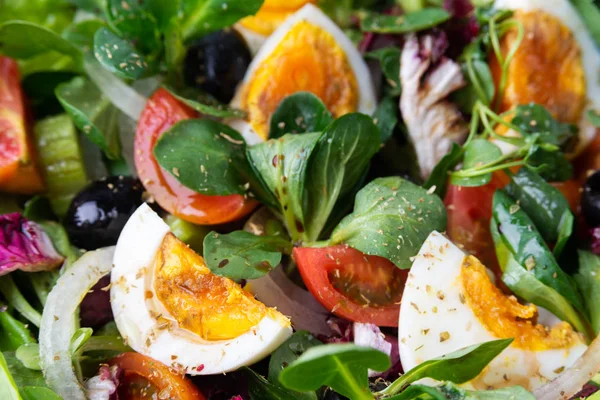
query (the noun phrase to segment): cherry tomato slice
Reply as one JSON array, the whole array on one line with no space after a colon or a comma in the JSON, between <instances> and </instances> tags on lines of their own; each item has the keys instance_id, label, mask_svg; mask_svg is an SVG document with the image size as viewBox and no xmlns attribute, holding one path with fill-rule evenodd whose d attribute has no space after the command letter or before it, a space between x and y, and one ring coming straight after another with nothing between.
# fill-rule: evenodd
<instances>
[{"instance_id":1,"label":"cherry tomato slice","mask_svg":"<svg viewBox=\"0 0 600 400\"><path fill-rule=\"evenodd\" d=\"M31 135L27 128L24 100L20 83L20 77L17 63L12 59L0 56L0 191L29 194L39 192L44 189L44 183L35 162L36 154Z\"/></svg>"},{"instance_id":2,"label":"cherry tomato slice","mask_svg":"<svg viewBox=\"0 0 600 400\"><path fill-rule=\"evenodd\" d=\"M152 95L140 117L136 132L134 144L136 170L145 188L154 198L162 208L175 215L190 222L203 225L221 224L237 220L247 215L258 205L257 201L244 199L242 195L216 196L210 196L199 194L184 186L159 166L155 159L152 151L155 144L160 135L176 123L184 119L197 118L198 114L193 110L177 100L165 89L160 88Z\"/></svg>"},{"instance_id":3,"label":"cherry tomato slice","mask_svg":"<svg viewBox=\"0 0 600 400\"><path fill-rule=\"evenodd\" d=\"M336 315L355 322L372 323L377 325L394 327L398 326L399 306L408 272L398 268L388 260L382 257L366 255L357 250L345 245L339 245L322 248L294 248L293 257L298 267L305 284L313 296L326 308Z\"/></svg>"},{"instance_id":4,"label":"cherry tomato slice","mask_svg":"<svg viewBox=\"0 0 600 400\"><path fill-rule=\"evenodd\" d=\"M120 399L129 400L139 399L142 400L160 398L165 398L183 400L205 400L205 398L197 387L189 380L183 376L176 373L170 368L163 364L151 358L139 353L129 352L120 355L111 360L109 364L118 366L123 372L123 377L119 383L118 392Z\"/></svg>"}]
</instances>

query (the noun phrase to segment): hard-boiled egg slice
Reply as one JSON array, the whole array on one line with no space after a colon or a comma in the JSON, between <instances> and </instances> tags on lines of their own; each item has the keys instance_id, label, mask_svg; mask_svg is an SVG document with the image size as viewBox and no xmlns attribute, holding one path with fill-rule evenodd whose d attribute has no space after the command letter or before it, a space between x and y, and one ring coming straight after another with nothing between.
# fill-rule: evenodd
<instances>
[{"instance_id":1,"label":"hard-boiled egg slice","mask_svg":"<svg viewBox=\"0 0 600 400\"><path fill-rule=\"evenodd\" d=\"M270 36L252 62L232 102L232 106L246 110L249 116L244 120L231 121L231 126L240 131L246 138L255 133L264 140L268 137L270 117L285 96L301 91L310 91L321 99L335 117L351 112L357 111L371 115L376 107L376 97L368 68L361 55L351 41L336 24L317 7L312 4L308 4L290 17Z\"/></svg>"},{"instance_id":2,"label":"hard-boiled egg slice","mask_svg":"<svg viewBox=\"0 0 600 400\"><path fill-rule=\"evenodd\" d=\"M114 258L114 267L111 274L111 302L116 324L122 336L133 349L175 368L189 374L213 374L227 372L260 360L272 352L291 335L292 331L289 320L274 309L266 307L232 280L212 274L204 263L203 259L171 234L168 225L144 203L131 217L119 237Z\"/></svg>"},{"instance_id":3,"label":"hard-boiled egg slice","mask_svg":"<svg viewBox=\"0 0 600 400\"><path fill-rule=\"evenodd\" d=\"M579 126L579 139L575 152L581 151L595 136L596 130L585 116L589 110L600 110L600 54L585 24L569 0L495 0L494 8L514 10L514 17L524 27L524 37L508 69L507 82L502 100L501 111L505 111L521 104L537 103L547 108L560 122L571 123ZM517 39L517 30L513 29L502 37L501 47L505 56ZM501 74L498 62L492 57L491 65L497 87Z\"/></svg>"},{"instance_id":4,"label":"hard-boiled egg slice","mask_svg":"<svg viewBox=\"0 0 600 400\"><path fill-rule=\"evenodd\" d=\"M303 6L310 3L316 4L318 0L265 0L259 11L254 15L243 18L235 27L244 36L250 47L254 55L262 45L268 36L272 34L281 24L287 18Z\"/></svg>"},{"instance_id":5,"label":"hard-boiled egg slice","mask_svg":"<svg viewBox=\"0 0 600 400\"><path fill-rule=\"evenodd\" d=\"M578 333L574 332L568 323L559 321L552 327L541 325L542 319L548 322L552 318L538 318L538 309L533 305L521 305L514 296L506 296L491 281L487 270L475 257L467 255L438 232L432 232L422 247L413 264L405 288L400 309L399 344L401 360L404 370L408 370L423 362L471 345L502 338L514 338L514 342L496 358L489 365L470 385L476 389L498 388L516 385L532 390L549 381L579 358L587 347ZM545 317L550 313L544 311Z\"/></svg>"}]
</instances>

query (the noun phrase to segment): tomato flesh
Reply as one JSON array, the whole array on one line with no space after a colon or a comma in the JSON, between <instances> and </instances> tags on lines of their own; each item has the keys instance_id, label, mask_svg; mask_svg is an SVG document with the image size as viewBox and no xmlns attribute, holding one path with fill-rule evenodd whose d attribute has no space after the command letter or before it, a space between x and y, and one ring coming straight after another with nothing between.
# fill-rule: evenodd
<instances>
[{"instance_id":1,"label":"tomato flesh","mask_svg":"<svg viewBox=\"0 0 600 400\"><path fill-rule=\"evenodd\" d=\"M178 101L165 89L160 88L151 97L141 115L137 126L134 144L136 170L144 186L163 209L183 219L196 224L207 225L226 223L239 219L247 215L259 204L255 201L246 199L241 195L217 196L209 196L200 194L184 186L158 164L152 152L154 146L160 135L176 123L185 119L197 118L198 114L192 109Z\"/></svg>"},{"instance_id":2,"label":"tomato flesh","mask_svg":"<svg viewBox=\"0 0 600 400\"><path fill-rule=\"evenodd\" d=\"M293 257L308 289L315 298L326 308L336 315L355 322L371 323L381 326L398 327L399 306L408 271L399 269L388 260L382 257L367 255L346 245L339 245L322 248L294 248Z\"/></svg>"},{"instance_id":3,"label":"tomato flesh","mask_svg":"<svg viewBox=\"0 0 600 400\"><path fill-rule=\"evenodd\" d=\"M109 364L118 366L124 372L118 388L119 398L126 400L141 400L161 398L165 398L183 400L206 400L200 391L192 382L165 365L147 356L133 352L129 352L120 355L111 360Z\"/></svg>"},{"instance_id":4,"label":"tomato flesh","mask_svg":"<svg viewBox=\"0 0 600 400\"><path fill-rule=\"evenodd\" d=\"M0 56L0 191L16 193L31 194L42 191L44 187L42 177L35 163L35 150L30 133L26 126L26 114L17 63L12 59Z\"/></svg>"}]
</instances>

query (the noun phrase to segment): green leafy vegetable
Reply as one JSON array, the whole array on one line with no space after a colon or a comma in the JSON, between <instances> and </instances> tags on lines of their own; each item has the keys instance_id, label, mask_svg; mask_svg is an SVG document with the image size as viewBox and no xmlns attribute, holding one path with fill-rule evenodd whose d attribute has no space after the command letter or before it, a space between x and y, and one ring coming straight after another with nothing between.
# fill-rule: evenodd
<instances>
[{"instance_id":1,"label":"green leafy vegetable","mask_svg":"<svg viewBox=\"0 0 600 400\"><path fill-rule=\"evenodd\" d=\"M25 367L16 357L14 352L2 352L9 370L18 388L22 388L26 386L46 387L46 386L42 372L37 370L33 370Z\"/></svg>"},{"instance_id":2,"label":"green leafy vegetable","mask_svg":"<svg viewBox=\"0 0 600 400\"><path fill-rule=\"evenodd\" d=\"M585 301L587 311L590 317L591 326L596 336L600 331L600 257L589 252L580 250L578 253L579 257L579 268L578 273L574 277Z\"/></svg>"},{"instance_id":3,"label":"green leafy vegetable","mask_svg":"<svg viewBox=\"0 0 600 400\"><path fill-rule=\"evenodd\" d=\"M373 155L380 149L380 133L372 119L365 115L357 113L353 113L341 117L327 127L319 139L310 158L306 179L305 194L305 231L304 238L308 241L316 241L325 226L337 200L349 193L365 172Z\"/></svg>"},{"instance_id":4,"label":"green leafy vegetable","mask_svg":"<svg viewBox=\"0 0 600 400\"><path fill-rule=\"evenodd\" d=\"M548 182L560 182L569 180L573 175L573 165L565 158L565 154L560 151L549 151L537 145L531 147L531 149L526 157L527 166L528 165L535 169L538 174Z\"/></svg>"},{"instance_id":5,"label":"green leafy vegetable","mask_svg":"<svg viewBox=\"0 0 600 400\"><path fill-rule=\"evenodd\" d=\"M46 387L41 387L25 386L18 390L23 400L37 400L41 399L48 400L61 400L62 398L54 392Z\"/></svg>"},{"instance_id":6,"label":"green leafy vegetable","mask_svg":"<svg viewBox=\"0 0 600 400\"><path fill-rule=\"evenodd\" d=\"M367 58L375 59L380 61L382 71L388 83L392 88L388 95L392 97L398 97L401 93L400 70L400 64L401 50L396 47L386 47L365 54L366 59Z\"/></svg>"},{"instance_id":7,"label":"green leafy vegetable","mask_svg":"<svg viewBox=\"0 0 600 400\"><path fill-rule=\"evenodd\" d=\"M249 169L248 163L245 157L245 142L239 133L227 126L208 119L194 119L179 122L161 136L154 147L154 154L158 163L186 187L205 195L219 195L246 194L249 189L249 182L246 176Z\"/></svg>"},{"instance_id":8,"label":"green leafy vegetable","mask_svg":"<svg viewBox=\"0 0 600 400\"><path fill-rule=\"evenodd\" d=\"M471 113L477 101L489 106L494 96L495 90L494 81L489 66L484 57L481 59L476 59L474 55L469 53L463 53L462 58L466 58L462 65L463 74L467 81L467 85L452 95L453 99L457 100L459 107L469 113ZM469 45L465 51L469 50Z\"/></svg>"},{"instance_id":9,"label":"green leafy vegetable","mask_svg":"<svg viewBox=\"0 0 600 400\"><path fill-rule=\"evenodd\" d=\"M231 26L240 19L246 16L255 14L263 4L263 0L181 0L182 8L180 11L185 17L181 23L181 30L184 40L200 37L206 34L223 28Z\"/></svg>"},{"instance_id":10,"label":"green leafy vegetable","mask_svg":"<svg viewBox=\"0 0 600 400\"><path fill-rule=\"evenodd\" d=\"M171 87L163 84L163 87L179 100L204 115L220 118L236 117L237 118L243 118L247 115L244 111L221 104L214 99L209 98L205 95L202 95L193 89L190 88L177 91Z\"/></svg>"},{"instance_id":11,"label":"green leafy vegetable","mask_svg":"<svg viewBox=\"0 0 600 400\"><path fill-rule=\"evenodd\" d=\"M146 8L146 5L137 0L107 0L107 5L106 10L109 23L126 41L132 41L136 43L136 47L140 49L145 53L150 53L160 48L160 35L158 29L157 22L153 14L149 13ZM119 54L115 54L115 59L119 59Z\"/></svg>"},{"instance_id":12,"label":"green leafy vegetable","mask_svg":"<svg viewBox=\"0 0 600 400\"><path fill-rule=\"evenodd\" d=\"M358 192L353 213L343 219L332 233L330 243L335 244L344 243L366 254L381 256L387 258L400 268L405 269L410 268L412 264L410 258L415 256L429 234L433 230L444 231L446 226L446 213L444 205L439 197L410 182L398 177L390 177L375 179Z\"/></svg>"},{"instance_id":13,"label":"green leafy vegetable","mask_svg":"<svg viewBox=\"0 0 600 400\"><path fill-rule=\"evenodd\" d=\"M12 306L25 318L38 327L40 326L42 316L27 300L16 285L11 274L0 276L0 292L8 303Z\"/></svg>"},{"instance_id":14,"label":"green leafy vegetable","mask_svg":"<svg viewBox=\"0 0 600 400\"><path fill-rule=\"evenodd\" d=\"M373 120L379 129L380 135L380 140L381 144L385 144L393 135L394 130L398 122L398 107L397 100L392 97L385 97L379 104L373 116Z\"/></svg>"},{"instance_id":15,"label":"green leafy vegetable","mask_svg":"<svg viewBox=\"0 0 600 400\"><path fill-rule=\"evenodd\" d=\"M120 146L117 123L118 117L118 110L113 106L108 98L91 82L85 78L81 77L76 77L68 83L59 85L56 90L56 95L65 110L71 117L77 128L87 135L92 142L102 149L107 157L114 160L120 158Z\"/></svg>"},{"instance_id":16,"label":"green leafy vegetable","mask_svg":"<svg viewBox=\"0 0 600 400\"><path fill-rule=\"evenodd\" d=\"M204 240L204 260L213 273L236 280L245 279L255 279L265 275L278 265L281 260L282 253L291 253L291 245L289 241L279 237L259 236L243 231L235 231L227 234L209 233Z\"/></svg>"},{"instance_id":17,"label":"green leafy vegetable","mask_svg":"<svg viewBox=\"0 0 600 400\"><path fill-rule=\"evenodd\" d=\"M8 400L20 400L20 398L16 384L10 373L4 356L0 352L0 398Z\"/></svg>"},{"instance_id":18,"label":"green leafy vegetable","mask_svg":"<svg viewBox=\"0 0 600 400\"><path fill-rule=\"evenodd\" d=\"M39 345L36 343L26 343L18 348L15 353L16 358L28 369L36 370L41 371L40 361L39 350Z\"/></svg>"},{"instance_id":19,"label":"green leafy vegetable","mask_svg":"<svg viewBox=\"0 0 600 400\"><path fill-rule=\"evenodd\" d=\"M278 384L272 383L249 368L242 368L248 380L248 392L251 400L284 400L295 399L295 392L285 388Z\"/></svg>"},{"instance_id":20,"label":"green leafy vegetable","mask_svg":"<svg viewBox=\"0 0 600 400\"><path fill-rule=\"evenodd\" d=\"M373 14L369 15L361 21L361 26L362 30L367 32L400 34L404 33L415 32L431 28L449 20L450 14L442 8L425 8L425 9L400 16Z\"/></svg>"},{"instance_id":21,"label":"green leafy vegetable","mask_svg":"<svg viewBox=\"0 0 600 400\"><path fill-rule=\"evenodd\" d=\"M280 373L279 380L284 387L300 392L314 391L325 385L330 387L337 392L347 397L358 400L365 399L373 399L373 394L369 391L368 374L368 369L379 371L386 371L390 366L390 359L386 354L372 348L357 346L353 344L330 344L326 345L313 347L309 349Z\"/></svg>"},{"instance_id":22,"label":"green leafy vegetable","mask_svg":"<svg viewBox=\"0 0 600 400\"><path fill-rule=\"evenodd\" d=\"M121 78L130 79L139 79L146 71L148 66L143 56L139 54L130 42L121 38L108 29L103 27L96 31L94 38L94 54L97 60L107 69Z\"/></svg>"},{"instance_id":23,"label":"green leafy vegetable","mask_svg":"<svg viewBox=\"0 0 600 400\"><path fill-rule=\"evenodd\" d=\"M483 139L474 139L464 147L463 170L468 171L469 169L476 168L480 166L495 162L502 157L502 153L499 147L487 140ZM484 174L480 174L475 177L460 177L452 176L451 182L455 185L462 186L481 186L490 182L492 177L492 172Z\"/></svg>"},{"instance_id":24,"label":"green leafy vegetable","mask_svg":"<svg viewBox=\"0 0 600 400\"><path fill-rule=\"evenodd\" d=\"M94 44L94 37L97 31L106 25L105 21L98 19L88 19L69 25L62 34L63 37L75 45L85 54L93 50Z\"/></svg>"},{"instance_id":25,"label":"green leafy vegetable","mask_svg":"<svg viewBox=\"0 0 600 400\"><path fill-rule=\"evenodd\" d=\"M333 122L333 117L323 102L316 96L309 92L297 92L283 99L276 110L271 117L269 135L270 138L278 138L283 136L288 133L322 132L329 124Z\"/></svg>"},{"instance_id":26,"label":"green leafy vegetable","mask_svg":"<svg viewBox=\"0 0 600 400\"><path fill-rule=\"evenodd\" d=\"M571 3L577 10L584 22L588 31L589 31L597 46L600 46L600 11L597 4L596 4L591 0L570 0Z\"/></svg>"},{"instance_id":27,"label":"green leafy vegetable","mask_svg":"<svg viewBox=\"0 0 600 400\"><path fill-rule=\"evenodd\" d=\"M600 114L594 110L590 110L589 112L588 110L587 116L588 120L596 127L600 127Z\"/></svg>"},{"instance_id":28,"label":"green leafy vegetable","mask_svg":"<svg viewBox=\"0 0 600 400\"><path fill-rule=\"evenodd\" d=\"M443 156L439 162L437 163L429 177L423 186L427 189L433 189L435 194L436 194L441 198L443 198L445 194L448 180L448 176L451 170L455 168L461 161L464 155L464 149L456 143L453 143L450 152Z\"/></svg>"},{"instance_id":29,"label":"green leafy vegetable","mask_svg":"<svg viewBox=\"0 0 600 400\"><path fill-rule=\"evenodd\" d=\"M535 397L525 389L519 386L510 387L494 390L471 391L463 389L450 382L447 382L437 387L414 384L410 386L400 394L389 398L388 400L411 400L422 399L421 395L425 394L431 396L425 398L437 400L530 400L535 400Z\"/></svg>"},{"instance_id":30,"label":"green leafy vegetable","mask_svg":"<svg viewBox=\"0 0 600 400\"><path fill-rule=\"evenodd\" d=\"M481 372L489 363L512 343L513 339L500 339L479 344L467 347L431 360L421 363L403 375L386 388L379 393L389 395L397 393L410 384L424 378L431 378L440 381L449 381L460 384L468 381L478 376Z\"/></svg>"},{"instance_id":31,"label":"green leafy vegetable","mask_svg":"<svg viewBox=\"0 0 600 400\"><path fill-rule=\"evenodd\" d=\"M7 351L15 351L22 345L30 343L35 343L35 339L32 337L31 333L24 324L16 319L6 310L0 310L0 350L4 352ZM3 309L7 307L0 304Z\"/></svg>"},{"instance_id":32,"label":"green leafy vegetable","mask_svg":"<svg viewBox=\"0 0 600 400\"><path fill-rule=\"evenodd\" d=\"M511 123L519 128L521 133L525 135L539 135L542 142L558 146L563 146L576 135L577 129L573 124L561 123L554 119L548 110L541 105L533 104L521 105L516 107L514 116Z\"/></svg>"}]
</instances>

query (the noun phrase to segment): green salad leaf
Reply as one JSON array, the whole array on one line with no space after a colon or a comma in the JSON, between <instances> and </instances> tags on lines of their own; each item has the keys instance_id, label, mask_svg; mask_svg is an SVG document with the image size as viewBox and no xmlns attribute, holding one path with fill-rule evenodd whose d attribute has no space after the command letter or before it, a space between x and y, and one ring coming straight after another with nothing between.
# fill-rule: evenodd
<instances>
[{"instance_id":1,"label":"green salad leaf","mask_svg":"<svg viewBox=\"0 0 600 400\"><path fill-rule=\"evenodd\" d=\"M482 139L474 139L464 147L463 169L466 170L497 161L502 155L500 148L488 140ZM491 173L481 174L474 177L460 177L452 176L451 179L452 184L460 186L481 186L490 182L493 174Z\"/></svg>"},{"instance_id":2,"label":"green salad leaf","mask_svg":"<svg viewBox=\"0 0 600 400\"><path fill-rule=\"evenodd\" d=\"M515 108L515 113L511 123L519 128L521 133L525 135L539 135L542 142L554 145L559 147L564 145L576 135L577 131L576 127L572 124L562 123L558 122L546 108L538 104L532 103L533 104L520 105Z\"/></svg>"},{"instance_id":3,"label":"green salad leaf","mask_svg":"<svg viewBox=\"0 0 600 400\"><path fill-rule=\"evenodd\" d=\"M18 348L15 353L16 358L27 368L29 369L41 371L40 359L39 352L39 345L36 343L26 343Z\"/></svg>"},{"instance_id":4,"label":"green salad leaf","mask_svg":"<svg viewBox=\"0 0 600 400\"><path fill-rule=\"evenodd\" d=\"M297 92L283 99L276 110L271 117L269 134L269 138L278 138L288 133L322 132L329 124L333 122L333 117L325 105L320 98L309 92Z\"/></svg>"},{"instance_id":5,"label":"green salad leaf","mask_svg":"<svg viewBox=\"0 0 600 400\"><path fill-rule=\"evenodd\" d=\"M179 100L200 113L206 116L210 116L218 118L226 118L230 117L243 118L247 115L244 111L221 104L217 101L199 93L192 88L178 90L166 85L162 85L166 90Z\"/></svg>"},{"instance_id":6,"label":"green salad leaf","mask_svg":"<svg viewBox=\"0 0 600 400\"><path fill-rule=\"evenodd\" d=\"M153 151L159 165L172 175L185 186L199 193L209 195L217 195L246 194L250 188L247 176L249 168L245 155L245 142L239 133L228 126L208 119L194 119L182 121L176 124L163 134L156 143Z\"/></svg>"},{"instance_id":7,"label":"green salad leaf","mask_svg":"<svg viewBox=\"0 0 600 400\"><path fill-rule=\"evenodd\" d=\"M20 398L16 384L8 369L8 366L4 357L0 352L0 396L2 399L13 400L20 400Z\"/></svg>"},{"instance_id":8,"label":"green salad leaf","mask_svg":"<svg viewBox=\"0 0 600 400\"><path fill-rule=\"evenodd\" d=\"M594 110L589 110L586 116L588 120L596 127L600 127L600 114Z\"/></svg>"},{"instance_id":9,"label":"green salad leaf","mask_svg":"<svg viewBox=\"0 0 600 400\"><path fill-rule=\"evenodd\" d=\"M120 143L117 124L119 111L112 104L92 82L83 77L76 77L68 83L64 83L58 86L55 92L57 97L65 110L71 117L75 125L95 144L100 148L109 159L115 160L120 158Z\"/></svg>"},{"instance_id":10,"label":"green salad leaf","mask_svg":"<svg viewBox=\"0 0 600 400\"><path fill-rule=\"evenodd\" d=\"M526 158L527 165L531 167L544 179L549 182L560 182L569 180L573 175L573 165L566 159L565 154L561 151L549 151L538 145L531 146L531 148Z\"/></svg>"},{"instance_id":11,"label":"green salad leaf","mask_svg":"<svg viewBox=\"0 0 600 400\"><path fill-rule=\"evenodd\" d=\"M446 226L446 213L444 205L439 197L412 183L399 177L377 178L357 193L353 213L344 218L331 234L330 245L344 243L366 254L379 256L387 258L400 268L407 269L412 266L411 257L416 255L429 234L433 230L444 231Z\"/></svg>"},{"instance_id":12,"label":"green salad leaf","mask_svg":"<svg viewBox=\"0 0 600 400\"><path fill-rule=\"evenodd\" d=\"M394 130L398 123L398 100L392 97L385 97L379 104L373 116L373 120L375 124L379 129L380 135L380 140L381 144L385 144L393 135Z\"/></svg>"},{"instance_id":13,"label":"green salad leaf","mask_svg":"<svg viewBox=\"0 0 600 400\"><path fill-rule=\"evenodd\" d=\"M449 173L462 161L464 154L464 149L456 143L453 143L450 152L443 156L433 169L429 177L422 187L433 190L440 198L444 197L446 191Z\"/></svg>"},{"instance_id":14,"label":"green salad leaf","mask_svg":"<svg viewBox=\"0 0 600 400\"><path fill-rule=\"evenodd\" d=\"M269 381L249 368L245 367L242 369L248 381L248 392L251 400L283 400L294 399L295 393L290 390Z\"/></svg>"},{"instance_id":15,"label":"green salad leaf","mask_svg":"<svg viewBox=\"0 0 600 400\"><path fill-rule=\"evenodd\" d=\"M143 56L139 54L130 42L121 38L105 27L96 30L94 37L94 54L97 60L107 69L119 77L127 79L138 79L146 73L148 66Z\"/></svg>"},{"instance_id":16,"label":"green salad leaf","mask_svg":"<svg viewBox=\"0 0 600 400\"><path fill-rule=\"evenodd\" d=\"M392 97L398 97L401 93L400 70L400 64L401 50L396 47L385 47L365 54L366 58L374 59L379 61L381 66L382 71L388 83L391 87L391 91L387 94Z\"/></svg>"},{"instance_id":17,"label":"green salad leaf","mask_svg":"<svg viewBox=\"0 0 600 400\"><path fill-rule=\"evenodd\" d=\"M265 275L279 264L283 253L291 253L291 243L283 238L271 236L259 236L243 231L235 231L227 234L209 233L204 240L204 257L206 264L212 272L235 280L246 279L255 279Z\"/></svg>"},{"instance_id":18,"label":"green salad leaf","mask_svg":"<svg viewBox=\"0 0 600 400\"><path fill-rule=\"evenodd\" d=\"M54 392L48 388L44 387L24 386L19 390L22 400L37 400L41 399L48 400L61 400L62 398Z\"/></svg>"},{"instance_id":19,"label":"green salad leaf","mask_svg":"<svg viewBox=\"0 0 600 400\"><path fill-rule=\"evenodd\" d=\"M306 199L305 214L305 237L307 241L316 241L325 226L330 215L338 199L348 194L368 168L370 159L380 148L380 135L379 131L371 118L363 114L354 113L344 115L328 126L320 137L311 155L307 172L304 198Z\"/></svg>"},{"instance_id":20,"label":"green salad leaf","mask_svg":"<svg viewBox=\"0 0 600 400\"><path fill-rule=\"evenodd\" d=\"M369 347L363 347L352 344L330 344L310 348L297 359L287 366L279 375L279 380L284 387L300 392L314 391L325 385L330 387L337 392L347 397L358 400L368 400L373 399L373 394L369 391L368 370L385 371L390 367L390 359L386 354Z\"/></svg>"},{"instance_id":21,"label":"green salad leaf","mask_svg":"<svg viewBox=\"0 0 600 400\"><path fill-rule=\"evenodd\" d=\"M412 383L424 378L431 378L440 381L450 381L458 384L466 382L477 377L486 366L513 342L513 339L500 339L463 348L451 353L423 362L407 372L379 393L387 395L396 394Z\"/></svg>"},{"instance_id":22,"label":"green salad leaf","mask_svg":"<svg viewBox=\"0 0 600 400\"><path fill-rule=\"evenodd\" d=\"M16 319L7 311L0 311L0 351L4 352L9 351L15 351L22 345L30 343L35 343L35 340L30 332L24 324ZM0 306L4 306L0 302Z\"/></svg>"},{"instance_id":23,"label":"green salad leaf","mask_svg":"<svg viewBox=\"0 0 600 400\"><path fill-rule=\"evenodd\" d=\"M442 8L424 8L422 10L399 16L377 14L373 13L366 16L361 22L361 29L366 32L387 33L399 34L419 31L431 28L447 21L450 19L450 14Z\"/></svg>"},{"instance_id":24,"label":"green salad leaf","mask_svg":"<svg viewBox=\"0 0 600 400\"><path fill-rule=\"evenodd\" d=\"M570 2L577 10L580 16L583 20L588 31L589 31L597 46L600 46L600 11L598 7L598 4L591 0L570 0Z\"/></svg>"},{"instance_id":25,"label":"green salad leaf","mask_svg":"<svg viewBox=\"0 0 600 400\"><path fill-rule=\"evenodd\" d=\"M596 336L600 331L600 257L590 252L581 250L578 252L579 260L579 269L577 273L574 277L580 290L585 303L588 314L590 317L591 326Z\"/></svg>"},{"instance_id":26,"label":"green salad leaf","mask_svg":"<svg viewBox=\"0 0 600 400\"><path fill-rule=\"evenodd\" d=\"M24 366L15 355L15 352L2 352L8 368L8 371L12 376L18 389L27 386L46 387L43 375L41 371L30 369Z\"/></svg>"},{"instance_id":27,"label":"green salad leaf","mask_svg":"<svg viewBox=\"0 0 600 400\"><path fill-rule=\"evenodd\" d=\"M160 36L156 19L147 9L147 6L138 0L106 0L107 4L106 9L109 24L121 37L127 41L133 41L142 52L146 54L157 50L161 47ZM114 58L119 58L116 54ZM171 2L176 3L176 1Z\"/></svg>"},{"instance_id":28,"label":"green salad leaf","mask_svg":"<svg viewBox=\"0 0 600 400\"><path fill-rule=\"evenodd\" d=\"M493 390L474 391L462 389L451 382L447 382L436 387L415 384L408 387L401 393L385 400L413 400L422 399L422 395L430 395L426 399L441 400L532 400L536 399L530 392L519 386L510 387Z\"/></svg>"}]
</instances>

